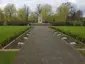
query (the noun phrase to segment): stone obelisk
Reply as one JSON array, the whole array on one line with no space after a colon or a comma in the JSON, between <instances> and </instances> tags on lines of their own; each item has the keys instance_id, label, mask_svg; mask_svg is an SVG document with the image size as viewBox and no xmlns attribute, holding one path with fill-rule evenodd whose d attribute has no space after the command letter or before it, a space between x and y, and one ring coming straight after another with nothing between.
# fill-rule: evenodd
<instances>
[{"instance_id":1,"label":"stone obelisk","mask_svg":"<svg viewBox=\"0 0 85 64\"><path fill-rule=\"evenodd\" d=\"M38 8L38 23L42 23L42 16L41 11L42 13L42 8L40 4L39 4L37 8Z\"/></svg>"},{"instance_id":2,"label":"stone obelisk","mask_svg":"<svg viewBox=\"0 0 85 64\"><path fill-rule=\"evenodd\" d=\"M42 23L42 15L40 13L38 16L38 23Z\"/></svg>"}]
</instances>

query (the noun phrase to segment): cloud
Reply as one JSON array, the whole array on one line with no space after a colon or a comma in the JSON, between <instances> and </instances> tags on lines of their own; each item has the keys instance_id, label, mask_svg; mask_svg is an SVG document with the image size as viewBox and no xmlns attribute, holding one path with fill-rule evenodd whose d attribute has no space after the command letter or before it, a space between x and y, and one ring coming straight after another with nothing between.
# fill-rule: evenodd
<instances>
[{"instance_id":1,"label":"cloud","mask_svg":"<svg viewBox=\"0 0 85 64\"><path fill-rule=\"evenodd\" d=\"M85 6L84 8L85 4L85 0L0 0L0 7L3 8L6 4L11 3L15 4L17 8L19 8L23 6L25 4L29 6L32 10L36 10L35 9L38 3L39 4L47 4L45 3L52 5L52 6L54 10L59 6L60 6L61 3L68 2L68 1L76 4L79 10L80 9L84 11L85 11Z\"/></svg>"},{"instance_id":2,"label":"cloud","mask_svg":"<svg viewBox=\"0 0 85 64\"><path fill-rule=\"evenodd\" d=\"M15 4L19 7L25 4L26 4L33 8L34 7L38 4L46 4L46 3L50 4L55 7L55 6L59 6L61 2L64 2L62 0L0 0L1 1L2 1L1 4L2 7L4 4L12 3Z\"/></svg>"}]
</instances>

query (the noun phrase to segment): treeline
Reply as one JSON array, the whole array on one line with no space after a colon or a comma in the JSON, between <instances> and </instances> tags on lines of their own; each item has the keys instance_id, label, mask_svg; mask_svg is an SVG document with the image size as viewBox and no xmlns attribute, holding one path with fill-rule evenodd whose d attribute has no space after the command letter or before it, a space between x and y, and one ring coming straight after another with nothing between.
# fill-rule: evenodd
<instances>
[{"instance_id":1,"label":"treeline","mask_svg":"<svg viewBox=\"0 0 85 64\"><path fill-rule=\"evenodd\" d=\"M76 6L73 4L69 2L66 3L62 3L56 10L56 12L53 12L52 7L52 6L48 4L42 5L39 4L36 8L36 9L33 13L27 5L25 5L21 8L17 9L16 8L14 4L7 4L2 11L2 9L0 9L0 25L26 25L30 23L37 23L38 21L38 16L39 12L41 12L43 21L43 23L52 23L54 25L85 25L85 21L83 19L83 12L81 10L77 10ZM39 8L40 7L42 8Z\"/></svg>"},{"instance_id":2,"label":"treeline","mask_svg":"<svg viewBox=\"0 0 85 64\"><path fill-rule=\"evenodd\" d=\"M22 8L16 9L16 8L14 4L8 4L3 8L5 9L0 9L0 25L26 25L31 22L33 21L34 22L38 21L37 20L36 16L37 18L37 16L35 12L32 13L30 10L30 8L26 5L25 4Z\"/></svg>"},{"instance_id":3,"label":"treeline","mask_svg":"<svg viewBox=\"0 0 85 64\"><path fill-rule=\"evenodd\" d=\"M85 22L83 18L83 12L82 11L77 9L76 5L69 2L65 3L62 3L58 8L56 11L57 12L53 15L52 16L53 18L51 23L54 25L71 25L76 26L85 25Z\"/></svg>"}]
</instances>

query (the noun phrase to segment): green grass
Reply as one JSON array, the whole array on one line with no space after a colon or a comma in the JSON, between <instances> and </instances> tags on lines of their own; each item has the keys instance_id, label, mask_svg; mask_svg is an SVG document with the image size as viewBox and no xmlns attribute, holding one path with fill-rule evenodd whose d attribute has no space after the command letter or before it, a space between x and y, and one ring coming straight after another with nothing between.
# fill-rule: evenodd
<instances>
[{"instance_id":1,"label":"green grass","mask_svg":"<svg viewBox=\"0 0 85 64\"><path fill-rule=\"evenodd\" d=\"M59 26L55 27L56 26L52 27L54 29L62 32L75 38L76 39L85 43L85 27L81 26Z\"/></svg>"},{"instance_id":2,"label":"green grass","mask_svg":"<svg viewBox=\"0 0 85 64\"><path fill-rule=\"evenodd\" d=\"M15 56L17 53L18 52L0 52L0 64L12 64Z\"/></svg>"},{"instance_id":3,"label":"green grass","mask_svg":"<svg viewBox=\"0 0 85 64\"><path fill-rule=\"evenodd\" d=\"M28 29L30 28L26 26L0 26L0 44L6 43L8 41L12 38L15 38L21 34ZM12 64L13 61L15 56L17 53L18 52L0 52L0 64Z\"/></svg>"},{"instance_id":4,"label":"green grass","mask_svg":"<svg viewBox=\"0 0 85 64\"><path fill-rule=\"evenodd\" d=\"M80 53L85 56L85 50L79 50Z\"/></svg>"},{"instance_id":5,"label":"green grass","mask_svg":"<svg viewBox=\"0 0 85 64\"><path fill-rule=\"evenodd\" d=\"M6 41L11 39L9 38L14 38L12 37L17 36L19 35L29 27L26 26L0 26L0 44L7 43L3 41L7 40Z\"/></svg>"}]
</instances>

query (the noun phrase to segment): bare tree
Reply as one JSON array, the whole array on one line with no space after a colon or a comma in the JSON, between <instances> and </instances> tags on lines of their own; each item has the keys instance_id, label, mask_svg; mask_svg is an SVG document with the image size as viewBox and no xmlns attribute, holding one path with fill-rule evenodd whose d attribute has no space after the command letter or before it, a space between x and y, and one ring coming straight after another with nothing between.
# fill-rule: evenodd
<instances>
[{"instance_id":1,"label":"bare tree","mask_svg":"<svg viewBox=\"0 0 85 64\"><path fill-rule=\"evenodd\" d=\"M38 4L37 7L37 13L38 15L41 14L42 9L41 4Z\"/></svg>"},{"instance_id":2,"label":"bare tree","mask_svg":"<svg viewBox=\"0 0 85 64\"><path fill-rule=\"evenodd\" d=\"M28 17L30 13L30 10L28 6L26 5L24 5L26 14L26 20L28 23Z\"/></svg>"}]
</instances>

